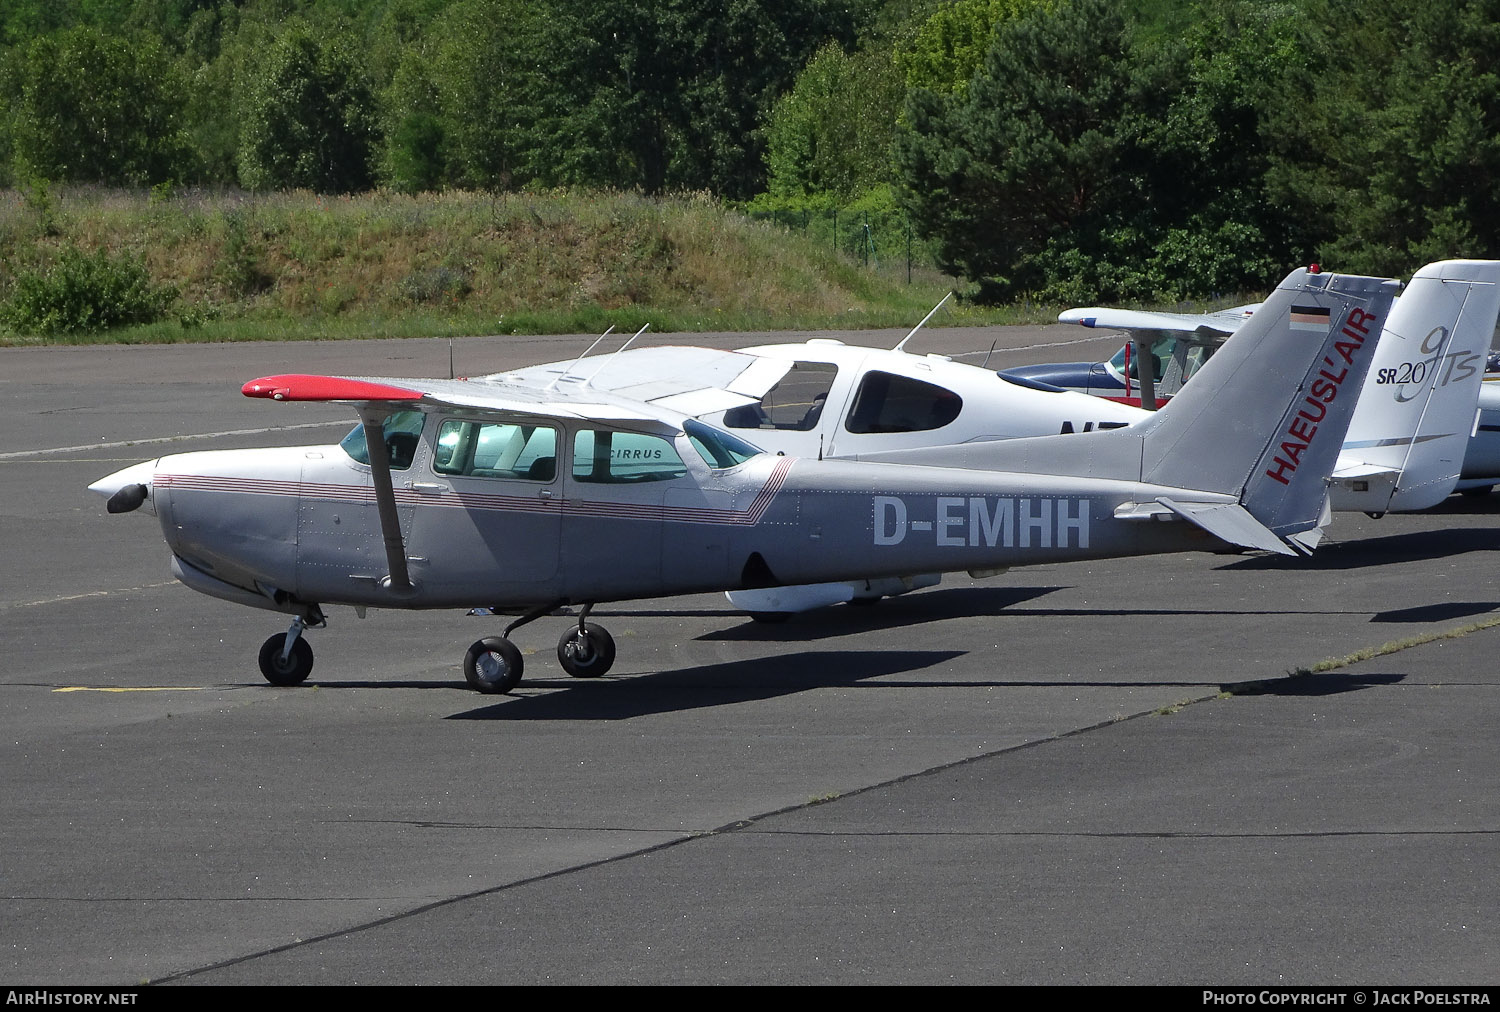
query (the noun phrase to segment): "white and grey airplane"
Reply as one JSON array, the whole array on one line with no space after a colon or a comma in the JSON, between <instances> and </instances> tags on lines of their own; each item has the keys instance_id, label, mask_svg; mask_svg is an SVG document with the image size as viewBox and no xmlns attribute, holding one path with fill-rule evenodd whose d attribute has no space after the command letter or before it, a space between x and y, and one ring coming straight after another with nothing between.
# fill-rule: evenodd
<instances>
[{"instance_id":1,"label":"white and grey airplane","mask_svg":"<svg viewBox=\"0 0 1500 1012\"><path fill-rule=\"evenodd\" d=\"M290 628L262 645L259 668L273 684L299 684L313 667L305 630L323 625L328 604L365 608L527 608L502 634L474 642L463 659L466 679L479 692L508 692L522 678L522 656L509 638L516 629L570 603L583 608L558 645L559 662L575 677L603 675L614 659L614 641L587 617L602 602L685 593L844 581L1239 546L1292 554L1311 552L1327 520L1326 489L1397 285L1384 279L1293 272L1171 405L1131 428L883 453L881 463L769 454L660 400L575 384L506 376L464 381L271 376L245 384L248 397L348 403L361 423L340 445L172 454L125 469L91 484L113 512L154 511L171 552L174 575L210 596L294 616ZM1311 313L1316 327L1295 323Z\"/></svg>"}]
</instances>

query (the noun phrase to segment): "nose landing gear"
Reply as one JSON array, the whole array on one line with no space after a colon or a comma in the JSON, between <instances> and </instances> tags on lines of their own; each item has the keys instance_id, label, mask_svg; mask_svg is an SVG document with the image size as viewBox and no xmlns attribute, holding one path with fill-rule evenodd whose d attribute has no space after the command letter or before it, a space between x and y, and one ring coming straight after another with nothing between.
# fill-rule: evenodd
<instances>
[{"instance_id":1,"label":"nose landing gear","mask_svg":"<svg viewBox=\"0 0 1500 1012\"><path fill-rule=\"evenodd\" d=\"M313 667L314 658L312 648L301 635L304 630L325 624L320 615L310 624L303 615L297 615L287 633L274 635L264 642L259 653L259 666L263 675L271 684L279 686L294 686L305 681Z\"/></svg>"}]
</instances>

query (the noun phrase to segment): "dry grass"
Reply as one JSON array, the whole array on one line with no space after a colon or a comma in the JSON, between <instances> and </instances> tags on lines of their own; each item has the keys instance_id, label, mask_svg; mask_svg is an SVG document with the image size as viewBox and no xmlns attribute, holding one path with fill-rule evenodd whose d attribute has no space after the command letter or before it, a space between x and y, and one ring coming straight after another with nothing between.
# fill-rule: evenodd
<instances>
[{"instance_id":1,"label":"dry grass","mask_svg":"<svg viewBox=\"0 0 1500 1012\"><path fill-rule=\"evenodd\" d=\"M649 322L658 330L810 329L820 327L890 326L914 322L954 283L930 268L917 268L908 286L905 264L868 269L801 234L747 218L701 194L651 200L635 194L566 192L501 196L459 192L410 196L380 192L350 197L324 197L309 193L254 195L231 191L186 191L162 199L149 193L77 188L46 196L10 192L0 195L0 299L17 269L44 265L66 246L129 252L142 257L155 281L178 287L178 320L84 339L152 341L593 330ZM950 322L1015 322L1050 319L1046 309L1029 314L968 308L946 316ZM27 335L9 335L10 343L29 341Z\"/></svg>"}]
</instances>

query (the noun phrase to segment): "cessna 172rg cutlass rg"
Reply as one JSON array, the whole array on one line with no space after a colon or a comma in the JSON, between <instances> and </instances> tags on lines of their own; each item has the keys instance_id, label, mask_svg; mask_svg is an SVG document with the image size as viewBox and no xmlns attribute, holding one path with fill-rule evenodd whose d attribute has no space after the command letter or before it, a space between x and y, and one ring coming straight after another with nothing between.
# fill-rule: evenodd
<instances>
[{"instance_id":1,"label":"cessna 172rg cutlass rg","mask_svg":"<svg viewBox=\"0 0 1500 1012\"><path fill-rule=\"evenodd\" d=\"M613 639L587 618L598 602L684 593L1220 548L1226 543L1292 554L1312 550L1326 521L1326 486L1395 290L1391 280L1296 271L1167 409L1128 429L962 446L963 467L777 457L672 409L591 389L492 378L484 381L356 379L295 375L267 377L244 385L248 396L348 403L362 423L342 445L182 453L127 468L89 486L109 499L110 512L154 509L173 555L173 572L190 587L219 598L293 615L290 631L270 637L259 654L262 673L277 685L301 682L313 666L304 630L323 624L325 604L394 608L529 607L502 635L474 642L463 661L466 678L480 692L508 692L522 677L522 659L509 634L566 603L584 605L558 646L559 661L573 676L600 676L614 660Z\"/></svg>"}]
</instances>

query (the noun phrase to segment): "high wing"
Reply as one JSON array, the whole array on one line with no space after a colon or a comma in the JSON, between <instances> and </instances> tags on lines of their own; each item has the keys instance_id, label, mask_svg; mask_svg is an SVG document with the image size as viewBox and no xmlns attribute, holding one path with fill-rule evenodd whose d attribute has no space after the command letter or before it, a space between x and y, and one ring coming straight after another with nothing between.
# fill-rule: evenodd
<instances>
[{"instance_id":1,"label":"high wing","mask_svg":"<svg viewBox=\"0 0 1500 1012\"><path fill-rule=\"evenodd\" d=\"M508 373L474 380L400 379L337 377L301 374L285 374L253 379L241 387L244 396L282 401L310 401L389 405L403 404L412 407L458 407L500 414L579 418L638 423L660 423L676 431L671 419L682 412L654 411L605 391L567 387L547 389Z\"/></svg>"},{"instance_id":2,"label":"high wing","mask_svg":"<svg viewBox=\"0 0 1500 1012\"><path fill-rule=\"evenodd\" d=\"M1200 343L1216 345L1239 328L1261 304L1256 303L1205 314L1182 314L1097 307L1067 310L1058 315L1059 322L1070 323L1092 328L1104 328L1181 334Z\"/></svg>"},{"instance_id":3,"label":"high wing","mask_svg":"<svg viewBox=\"0 0 1500 1012\"><path fill-rule=\"evenodd\" d=\"M1204 314L1183 314L1094 307L1064 311L1058 321L1093 328L1121 329L1131 333L1131 342L1126 348L1123 369L1124 396L1131 398L1131 382L1139 382L1141 407L1155 411L1161 393L1172 396L1191 375L1190 355L1205 361L1222 342L1251 317L1260 303ZM1034 373L1036 378L1048 382L1047 367L1032 366L1016 370L1019 375ZM1158 358L1164 345L1170 350Z\"/></svg>"}]
</instances>

